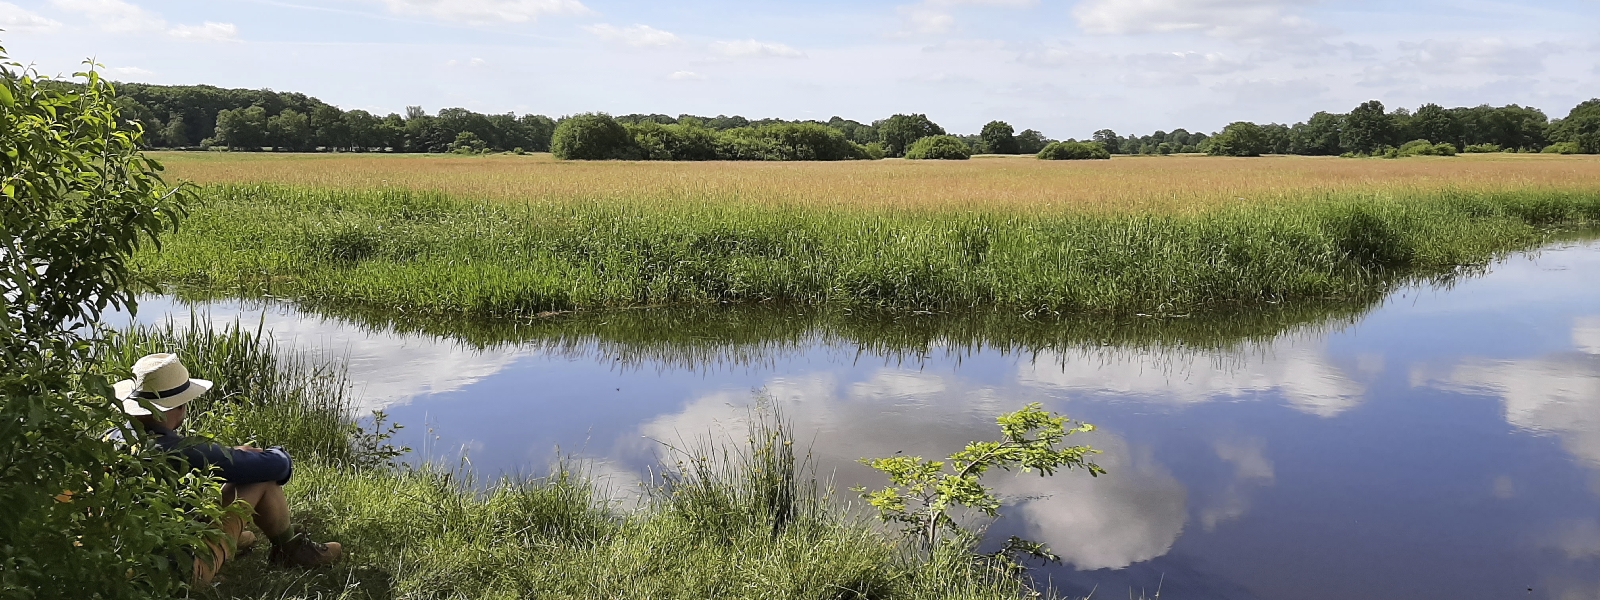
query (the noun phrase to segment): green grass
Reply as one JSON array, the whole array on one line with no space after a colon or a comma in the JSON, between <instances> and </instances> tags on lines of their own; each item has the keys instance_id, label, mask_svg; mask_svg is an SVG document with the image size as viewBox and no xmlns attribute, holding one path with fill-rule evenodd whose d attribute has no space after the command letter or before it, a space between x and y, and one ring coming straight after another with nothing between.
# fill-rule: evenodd
<instances>
[{"instance_id":1,"label":"green grass","mask_svg":"<svg viewBox=\"0 0 1600 600\"><path fill-rule=\"evenodd\" d=\"M402 321L416 317L522 319L550 312L745 304L897 313L991 311L1018 316L1174 314L1221 312L1280 303L1371 301L1407 277L1436 275L1539 243L1547 227L1600 221L1600 193L1564 192L1331 195L1317 200L1219 209L1195 215L1037 215L944 211L913 212L711 206L652 209L624 203L517 204L474 202L426 192L317 190L270 186L207 187L183 229L135 260L141 274L192 290L292 298L305 303L389 311Z\"/></svg>"},{"instance_id":2,"label":"green grass","mask_svg":"<svg viewBox=\"0 0 1600 600\"><path fill-rule=\"evenodd\" d=\"M134 327L108 338L107 369L114 374L148 351L178 351L193 375L217 382L212 394L193 405L190 430L232 444L248 441L286 446L297 458L296 476L286 489L298 522L319 538L345 543L348 558L335 567L315 570L269 568L261 551L225 566L220 584L196 595L223 598L752 598L1021 598L1027 592L1023 581L980 556L947 549L929 557L912 551L898 538L884 533L818 483L775 413L755 420L745 440L706 440L679 453L639 489L636 502L615 501L574 462L561 462L546 477L477 482L469 472L432 466L395 466L372 452L382 441L355 427L341 363L275 346L270 337L237 325L217 330L203 320L186 326Z\"/></svg>"}]
</instances>

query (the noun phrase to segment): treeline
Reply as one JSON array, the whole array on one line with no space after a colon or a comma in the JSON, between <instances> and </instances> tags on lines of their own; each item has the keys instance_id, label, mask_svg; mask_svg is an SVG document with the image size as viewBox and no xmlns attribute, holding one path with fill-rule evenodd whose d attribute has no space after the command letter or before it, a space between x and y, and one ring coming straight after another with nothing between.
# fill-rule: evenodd
<instances>
[{"instance_id":1,"label":"treeline","mask_svg":"<svg viewBox=\"0 0 1600 600\"><path fill-rule=\"evenodd\" d=\"M978 134L954 135L921 114L899 114L867 124L835 116L827 121L750 120L740 116L636 114L612 117L597 113L557 118L541 115L487 114L451 107L430 115L419 106L381 116L362 110L344 110L301 93L194 86L166 86L120 83L118 102L124 116L144 126L146 144L158 148L224 148L234 150L432 152L546 152L570 158L585 156L647 160L833 160L905 157L920 139L943 136L915 155L960 158L973 154L1039 154L1057 141L1032 128L1018 132L1007 122L991 121ZM1099 155L1087 145L1096 143L1108 154L1151 154L1204 153L1233 156L1270 154L1347 155L1452 154L1456 152L1527 152L1600 153L1600 98L1577 105L1565 118L1552 120L1539 109L1515 105L1445 108L1432 103L1415 110L1387 111L1380 101L1367 102L1344 114L1320 112L1295 125L1237 122L1212 135L1180 129L1126 137L1108 129L1093 132L1092 138L1053 148L1048 157ZM556 144L561 128L610 132L586 146Z\"/></svg>"},{"instance_id":2,"label":"treeline","mask_svg":"<svg viewBox=\"0 0 1600 600\"><path fill-rule=\"evenodd\" d=\"M1409 154L1454 154L1458 152L1509 152L1600 153L1600 98L1579 104L1563 119L1550 120L1540 109L1516 105L1445 108L1436 104L1426 104L1414 112L1403 108L1389 112L1380 101L1366 101L1346 114L1319 112L1294 125L1235 122L1214 135L1189 134L1183 130L1140 137L1120 137L1112 130L1097 131L1093 138L1115 154L1167 154L1177 152L1204 152L1215 155L1246 156L1273 154L1368 156L1397 156Z\"/></svg>"}]
</instances>

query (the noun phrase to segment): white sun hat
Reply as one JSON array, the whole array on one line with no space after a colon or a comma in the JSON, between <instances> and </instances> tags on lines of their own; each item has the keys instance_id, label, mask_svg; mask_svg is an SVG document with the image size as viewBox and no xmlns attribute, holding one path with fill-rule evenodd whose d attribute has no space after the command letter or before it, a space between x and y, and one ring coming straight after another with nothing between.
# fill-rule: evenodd
<instances>
[{"instance_id":1,"label":"white sun hat","mask_svg":"<svg viewBox=\"0 0 1600 600\"><path fill-rule=\"evenodd\" d=\"M141 358L132 368L133 379L120 381L113 386L118 399L122 399L124 411L129 415L140 416L153 414L140 404L141 400L147 401L162 411L170 410L185 404L209 391L214 386L211 381L200 379L191 379L187 370L175 354L152 354Z\"/></svg>"}]
</instances>

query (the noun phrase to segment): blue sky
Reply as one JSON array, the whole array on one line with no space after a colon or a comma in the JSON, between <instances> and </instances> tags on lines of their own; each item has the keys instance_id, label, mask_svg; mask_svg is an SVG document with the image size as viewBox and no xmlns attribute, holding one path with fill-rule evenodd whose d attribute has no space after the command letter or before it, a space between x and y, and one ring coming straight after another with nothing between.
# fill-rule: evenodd
<instances>
[{"instance_id":1,"label":"blue sky","mask_svg":"<svg viewBox=\"0 0 1600 600\"><path fill-rule=\"evenodd\" d=\"M15 59L50 73L68 73L92 56L118 80L301 91L345 108L398 113L408 105L553 115L595 111L826 119L834 114L867 122L898 112L923 112L952 131L973 132L993 118L1065 139L1108 127L1130 134L1178 128L1212 131L1236 119L1293 123L1318 110L1343 111L1372 98L1396 108L1437 102L1448 106L1515 103L1535 106L1558 118L1582 100L1600 96L1600 0L1407 2L1292 0L937 0L788 2L779 0L640 2L613 0L0 0L0 41Z\"/></svg>"}]
</instances>

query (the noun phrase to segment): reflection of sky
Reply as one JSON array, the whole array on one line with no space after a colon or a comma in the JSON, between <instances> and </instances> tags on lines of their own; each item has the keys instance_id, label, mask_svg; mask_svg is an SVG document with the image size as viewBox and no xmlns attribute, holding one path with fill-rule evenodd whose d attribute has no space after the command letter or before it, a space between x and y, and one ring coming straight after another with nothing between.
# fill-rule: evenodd
<instances>
[{"instance_id":1,"label":"reflection of sky","mask_svg":"<svg viewBox=\"0 0 1600 600\"><path fill-rule=\"evenodd\" d=\"M1300 333L1232 352L1063 349L1034 356L982 352L958 359L934 356L918 363L818 347L749 368L623 368L606 356L523 352L477 353L446 342L403 336L368 336L336 323L269 312L266 324L281 338L350 352L353 373L372 405L384 404L435 457L466 449L479 470L538 472L560 451L583 456L621 488L632 485L665 443L690 443L710 430L739 434L756 389L775 397L836 488L883 483L855 459L903 452L930 457L950 453L968 441L995 436L994 415L1034 401L1101 427L1081 440L1100 448L1109 476L999 477L991 482L1011 503L992 531L1044 540L1074 568L1048 572L1066 592L1118 595L1131 588L1193 598L1504 598L1588 598L1600 590L1600 331L1600 244L1513 258L1449 289L1405 289L1354 326L1330 333Z\"/></svg>"}]
</instances>

